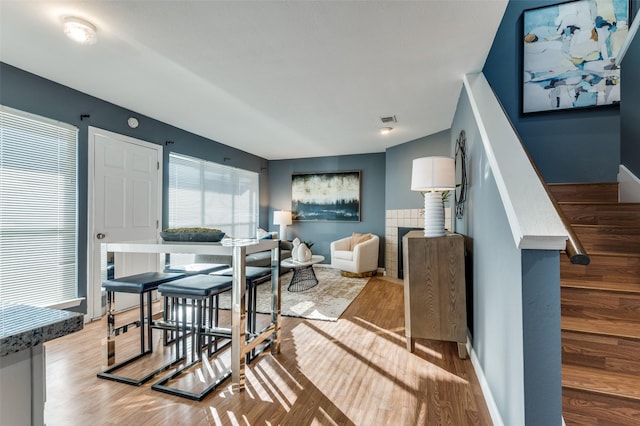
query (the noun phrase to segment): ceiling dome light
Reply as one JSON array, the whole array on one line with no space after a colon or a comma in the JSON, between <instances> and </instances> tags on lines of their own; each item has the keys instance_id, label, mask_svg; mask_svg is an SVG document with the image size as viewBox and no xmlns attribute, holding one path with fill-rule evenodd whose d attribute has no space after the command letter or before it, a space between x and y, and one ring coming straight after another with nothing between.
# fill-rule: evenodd
<instances>
[{"instance_id":1,"label":"ceiling dome light","mask_svg":"<svg viewBox=\"0 0 640 426\"><path fill-rule=\"evenodd\" d=\"M384 135L389 133L394 129L391 127L383 127L382 129L381 127L380 133Z\"/></svg>"},{"instance_id":2,"label":"ceiling dome light","mask_svg":"<svg viewBox=\"0 0 640 426\"><path fill-rule=\"evenodd\" d=\"M71 39L82 44L93 44L97 41L96 32L96 27L89 22L81 18L75 17L64 17L63 24L64 33Z\"/></svg>"}]
</instances>

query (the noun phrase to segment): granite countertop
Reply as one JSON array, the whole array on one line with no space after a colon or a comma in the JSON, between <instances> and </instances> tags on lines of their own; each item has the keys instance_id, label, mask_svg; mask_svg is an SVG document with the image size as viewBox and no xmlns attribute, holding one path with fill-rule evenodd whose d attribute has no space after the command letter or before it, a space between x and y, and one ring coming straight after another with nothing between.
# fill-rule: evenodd
<instances>
[{"instance_id":1,"label":"granite countertop","mask_svg":"<svg viewBox=\"0 0 640 426\"><path fill-rule=\"evenodd\" d=\"M84 321L84 315L80 313L47 308L22 305L0 302L0 357L32 347L36 345L83 329Z\"/></svg>"}]
</instances>

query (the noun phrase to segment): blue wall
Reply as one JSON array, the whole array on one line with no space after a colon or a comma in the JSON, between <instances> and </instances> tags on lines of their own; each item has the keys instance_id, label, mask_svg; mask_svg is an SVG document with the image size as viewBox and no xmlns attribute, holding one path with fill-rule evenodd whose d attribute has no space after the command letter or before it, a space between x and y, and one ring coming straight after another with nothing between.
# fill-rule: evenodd
<instances>
[{"instance_id":1,"label":"blue wall","mask_svg":"<svg viewBox=\"0 0 640 426\"><path fill-rule=\"evenodd\" d=\"M173 141L173 144L165 145L164 156L163 227L167 227L168 197L168 157L170 151L177 152L260 173L261 226L266 227L268 215L268 164L267 160L185 131L72 89L21 70L0 62L0 104L70 124L79 128L78 139L78 216L79 224L78 247L78 295L86 298L87 252L87 208L88 126L92 126L164 146L166 141ZM135 129L131 129L127 124L127 118L133 116L138 118L140 125ZM84 301L79 310L86 313L86 305ZM90 118L80 119L80 114L89 114ZM232 159L225 162L224 157Z\"/></svg>"},{"instance_id":2,"label":"blue wall","mask_svg":"<svg viewBox=\"0 0 640 426\"><path fill-rule=\"evenodd\" d=\"M562 402L561 363L561 335L560 278L560 263L557 250L522 250L522 298L523 354L525 410L525 425L561 425Z\"/></svg>"},{"instance_id":3,"label":"blue wall","mask_svg":"<svg viewBox=\"0 0 640 426\"><path fill-rule=\"evenodd\" d=\"M379 266L384 266L385 204L385 153L379 153L370 154L324 157L305 159L281 160L269 161L269 189L270 199L269 226L270 230L275 231L279 230L278 226L273 224L273 210L291 210L291 173L308 172L324 172L361 170L361 222L295 222L287 228L287 236L289 240L297 237L303 240L313 241L314 245L312 249L313 253L325 256L325 263L330 263L330 243L335 240L349 236L354 232L373 233L380 237L379 258L378 262Z\"/></svg>"},{"instance_id":4,"label":"blue wall","mask_svg":"<svg viewBox=\"0 0 640 426\"><path fill-rule=\"evenodd\" d=\"M638 33L626 54L621 65L621 81L624 82L622 87L620 112L621 130L621 161L635 176L640 177L640 59L640 33ZM633 16L638 20L638 12L640 12L640 1L634 1L632 10L636 12Z\"/></svg>"},{"instance_id":5,"label":"blue wall","mask_svg":"<svg viewBox=\"0 0 640 426\"><path fill-rule=\"evenodd\" d=\"M563 182L593 182L616 181L620 159L620 111L617 106L588 109L577 111L560 111L522 115L521 110L522 98L521 94L522 70L522 14L523 10L560 3L558 0L511 0L508 5L484 67L483 72L521 137L528 151L548 183ZM629 80L621 79L623 89Z\"/></svg>"},{"instance_id":6,"label":"blue wall","mask_svg":"<svg viewBox=\"0 0 640 426\"><path fill-rule=\"evenodd\" d=\"M411 182L412 163L413 159L429 156L453 156L449 130L444 131L386 149L386 187L385 191L386 197L386 209L412 209L424 207L424 200L421 194L410 190Z\"/></svg>"}]
</instances>

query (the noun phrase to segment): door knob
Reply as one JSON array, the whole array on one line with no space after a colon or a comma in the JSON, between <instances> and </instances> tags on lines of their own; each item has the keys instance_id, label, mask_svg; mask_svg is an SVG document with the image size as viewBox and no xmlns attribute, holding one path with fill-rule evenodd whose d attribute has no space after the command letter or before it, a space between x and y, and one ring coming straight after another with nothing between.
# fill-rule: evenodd
<instances>
[{"instance_id":1,"label":"door knob","mask_svg":"<svg viewBox=\"0 0 640 426\"><path fill-rule=\"evenodd\" d=\"M107 236L103 233L99 233L96 235L97 239L103 239Z\"/></svg>"}]
</instances>

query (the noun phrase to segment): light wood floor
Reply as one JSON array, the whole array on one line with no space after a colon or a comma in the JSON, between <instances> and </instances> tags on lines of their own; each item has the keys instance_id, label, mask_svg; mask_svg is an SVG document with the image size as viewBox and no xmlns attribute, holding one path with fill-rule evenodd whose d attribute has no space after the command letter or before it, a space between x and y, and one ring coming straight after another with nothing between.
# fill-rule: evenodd
<instances>
[{"instance_id":1,"label":"light wood floor","mask_svg":"<svg viewBox=\"0 0 640 426\"><path fill-rule=\"evenodd\" d=\"M247 366L247 390L232 395L229 381L199 403L151 390L150 384L136 387L96 378L102 363L101 339L106 335L105 319L86 325L83 331L46 343L47 369L47 399L44 422L49 425L278 425L491 425L490 417L470 361L458 359L455 343L418 340L413 355L406 350L404 332L403 287L375 276L337 322L314 321L283 317L281 353L275 357L267 352ZM160 351L153 357L170 356L169 351ZM138 329L117 338L138 335ZM122 343L118 341L117 351L121 350Z\"/></svg>"}]
</instances>

